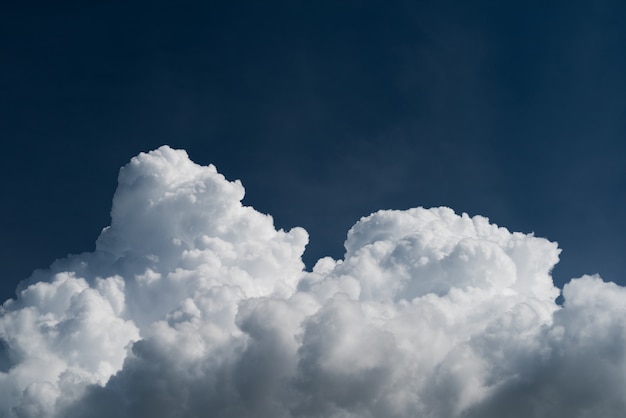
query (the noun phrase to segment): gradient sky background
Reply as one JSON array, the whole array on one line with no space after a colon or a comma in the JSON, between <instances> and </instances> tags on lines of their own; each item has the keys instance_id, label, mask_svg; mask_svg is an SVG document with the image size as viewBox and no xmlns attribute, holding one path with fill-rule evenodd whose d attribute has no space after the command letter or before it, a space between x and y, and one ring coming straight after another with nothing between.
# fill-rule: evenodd
<instances>
[{"instance_id":1,"label":"gradient sky background","mask_svg":"<svg viewBox=\"0 0 626 418\"><path fill-rule=\"evenodd\" d=\"M75 6L23 3L0 7L0 136L5 147L0 155L2 194L0 201L0 296L12 297L17 282L67 254L92 250L100 230L110 222L109 211L119 168L137 154L165 144L186 149L194 162L212 163L230 179L240 178L247 190L245 203L273 216L278 227L304 226L312 237L304 259L310 264L325 254L341 258L346 231L360 218L376 210L445 205L459 213L482 214L501 226L557 240L564 250L554 274L557 285L586 273L600 273L604 279L626 284L625 231L626 191L626 4L622 1L383 1L305 1L160 2L90 2Z\"/></svg>"}]
</instances>

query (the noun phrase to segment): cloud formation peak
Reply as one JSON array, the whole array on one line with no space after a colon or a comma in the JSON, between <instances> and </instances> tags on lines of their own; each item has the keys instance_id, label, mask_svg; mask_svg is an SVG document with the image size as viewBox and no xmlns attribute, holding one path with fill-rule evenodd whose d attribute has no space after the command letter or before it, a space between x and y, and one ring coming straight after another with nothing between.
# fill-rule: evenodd
<instances>
[{"instance_id":1,"label":"cloud formation peak","mask_svg":"<svg viewBox=\"0 0 626 418\"><path fill-rule=\"evenodd\" d=\"M229 182L213 167L194 165L185 152L166 147L140 154L120 170L119 185L113 200L111 225L98 238L95 251L61 259L21 284L17 299L4 302L0 311L0 415L10 417L338 417L470 417L621 416L626 407L626 289L591 275L573 280L563 288L564 306L554 303L559 293L549 273L558 260L559 248L545 239L506 230L479 216L458 215L448 208L381 211L361 219L348 233L344 260L320 259L311 272L305 271L301 257L309 236L303 229L275 230L272 218L240 204L245 192L239 181Z\"/></svg>"}]
</instances>

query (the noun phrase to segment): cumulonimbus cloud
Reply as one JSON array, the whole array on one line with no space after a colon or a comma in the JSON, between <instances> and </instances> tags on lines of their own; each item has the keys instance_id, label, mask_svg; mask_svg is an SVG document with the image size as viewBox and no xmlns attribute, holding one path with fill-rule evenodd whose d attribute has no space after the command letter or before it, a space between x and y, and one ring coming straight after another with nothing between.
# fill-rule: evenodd
<instances>
[{"instance_id":1,"label":"cumulonimbus cloud","mask_svg":"<svg viewBox=\"0 0 626 418\"><path fill-rule=\"evenodd\" d=\"M320 259L311 272L305 271L301 257L309 236L302 228L276 231L271 217L240 204L245 191L239 181L229 182L213 167L194 165L185 152L165 146L149 153L142 153L121 169L112 209L112 221L97 240L95 251L61 259L21 284L17 299L3 303L0 313L0 416L13 417L404 417L621 417L626 409L626 289L592 275L573 280L563 288L564 305L554 303L559 293L549 273L558 260L559 248L549 240L506 230L481 217L460 216L447 208L381 211L361 219L348 233L344 260Z\"/></svg>"}]
</instances>

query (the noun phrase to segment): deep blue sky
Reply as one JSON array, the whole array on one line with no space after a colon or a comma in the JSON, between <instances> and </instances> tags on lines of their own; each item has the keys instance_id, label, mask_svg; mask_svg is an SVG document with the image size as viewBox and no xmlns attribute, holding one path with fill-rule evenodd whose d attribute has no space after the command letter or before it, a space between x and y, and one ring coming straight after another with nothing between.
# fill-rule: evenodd
<instances>
[{"instance_id":1,"label":"deep blue sky","mask_svg":"<svg viewBox=\"0 0 626 418\"><path fill-rule=\"evenodd\" d=\"M446 205L460 212L485 215L501 226L557 240L564 250L554 274L558 285L584 273L600 273L606 279L626 284L626 161L626 1L565 1L290 1L168 2L84 2L80 6L25 3L0 9L0 117L2 198L0 204L0 297L10 297L18 281L65 254L92 250L100 229L109 223L109 210L119 168L133 156L164 144L186 149L196 163L213 163L230 179L241 178L247 190L246 203L273 216L278 227L304 226L312 236L305 258L309 264L325 254L341 258L346 231L358 218L378 209Z\"/></svg>"}]
</instances>

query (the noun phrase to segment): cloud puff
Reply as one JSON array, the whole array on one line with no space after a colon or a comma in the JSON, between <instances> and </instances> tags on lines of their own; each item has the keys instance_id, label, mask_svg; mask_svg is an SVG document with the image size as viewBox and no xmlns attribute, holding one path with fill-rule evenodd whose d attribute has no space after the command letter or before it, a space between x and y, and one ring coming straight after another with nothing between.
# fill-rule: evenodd
<instances>
[{"instance_id":1,"label":"cloud puff","mask_svg":"<svg viewBox=\"0 0 626 418\"><path fill-rule=\"evenodd\" d=\"M191 162L185 152L164 147L135 157L121 170L112 210L112 221L97 240L95 251L60 260L21 284L17 299L4 302L0 314L0 415L10 417L344 417L468 417L621 416L626 407L626 289L589 275L572 281L563 288L564 306L554 303L560 291L552 285L550 271L558 261L559 248L548 240L503 229L478 216L458 215L446 208L381 211L361 219L348 233L344 260L322 259L307 273L301 259L308 237L304 229L276 230L271 217L240 204L245 191L239 181L229 182L212 166L202 167Z\"/></svg>"}]
</instances>

